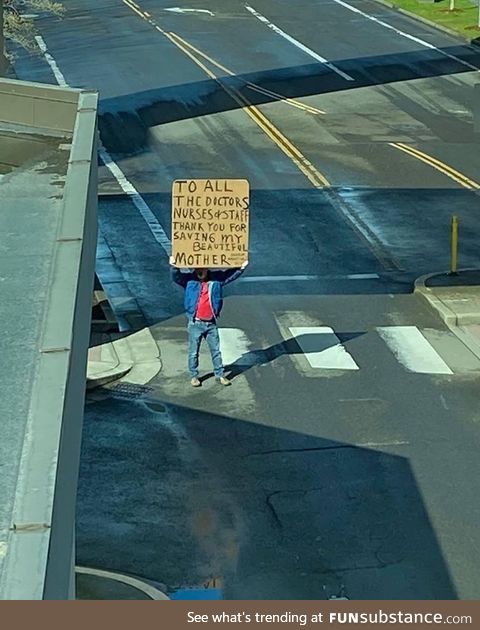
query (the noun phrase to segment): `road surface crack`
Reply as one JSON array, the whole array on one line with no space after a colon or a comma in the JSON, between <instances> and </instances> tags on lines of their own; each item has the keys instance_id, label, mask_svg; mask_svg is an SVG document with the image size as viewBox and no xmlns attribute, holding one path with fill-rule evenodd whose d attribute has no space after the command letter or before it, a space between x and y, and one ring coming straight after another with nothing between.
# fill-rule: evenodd
<instances>
[{"instance_id":1,"label":"road surface crack","mask_svg":"<svg viewBox=\"0 0 480 630\"><path fill-rule=\"evenodd\" d=\"M283 524L272 502L272 498L276 495L283 493L283 491L275 491L266 496L266 501L265 501L271 515L275 524L279 530L283 532Z\"/></svg>"},{"instance_id":2,"label":"road surface crack","mask_svg":"<svg viewBox=\"0 0 480 630\"><path fill-rule=\"evenodd\" d=\"M352 444L346 444L342 445L336 445L317 447L294 448L286 449L275 449L257 452L249 453L244 457L258 456L274 454L291 453L316 452L331 450L348 449L359 449L364 448L358 445Z\"/></svg>"}]
</instances>

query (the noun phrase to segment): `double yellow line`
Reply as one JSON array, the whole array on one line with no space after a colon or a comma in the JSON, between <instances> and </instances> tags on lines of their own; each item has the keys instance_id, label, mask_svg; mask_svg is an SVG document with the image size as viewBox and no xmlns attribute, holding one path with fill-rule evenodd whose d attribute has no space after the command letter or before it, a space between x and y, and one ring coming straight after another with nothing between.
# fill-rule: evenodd
<instances>
[{"instance_id":1,"label":"double yellow line","mask_svg":"<svg viewBox=\"0 0 480 630\"><path fill-rule=\"evenodd\" d=\"M330 182L277 127L237 89L228 85L211 70L205 63L206 62L232 77L237 77L232 71L200 50L178 35L173 32L166 31L160 27L149 12L145 11L133 0L122 0L125 4L169 40L198 66L206 75L217 83L285 154L291 159L303 174L307 177L314 187L319 188L330 187ZM398 142L390 142L390 146L424 163L450 178L464 188L471 190L480 190L480 184L469 178L450 166L431 156L411 146ZM315 115L322 114L326 112L286 97L250 82L244 81L243 84L250 89L266 95L271 98Z\"/></svg>"},{"instance_id":2,"label":"double yellow line","mask_svg":"<svg viewBox=\"0 0 480 630\"><path fill-rule=\"evenodd\" d=\"M279 101L306 112L316 115L325 114L325 111L312 107L294 99L289 98L275 92L262 87L254 83L247 81L242 81L243 84L250 89L268 96L273 99ZM210 63L230 76L237 77L237 75L223 65L207 55L203 52L174 33L169 33L172 35L186 46L209 62Z\"/></svg>"},{"instance_id":3,"label":"double yellow line","mask_svg":"<svg viewBox=\"0 0 480 630\"><path fill-rule=\"evenodd\" d=\"M152 19L150 14L145 12L132 0L122 0L125 4L153 26L159 32L168 39L197 65L210 78L218 83L219 85L282 151L286 155L291 159L301 172L307 177L314 187L319 188L329 187L330 183L327 179L273 123L255 106L251 104L245 96L235 88L228 85L224 82L201 61L198 56L226 72L231 76L235 76L232 72L216 62L182 38L174 33L165 31Z\"/></svg>"},{"instance_id":4,"label":"double yellow line","mask_svg":"<svg viewBox=\"0 0 480 630\"><path fill-rule=\"evenodd\" d=\"M308 179L315 188L324 190L333 205L355 231L363 238L370 249L385 269L400 269L399 265L385 249L378 237L357 217L344 204L331 187L328 180L272 122L237 89L218 77L207 64L216 67L229 76L238 79L234 73L175 33L162 29L149 13L145 11L133 0L122 0L124 4L146 21L197 65L209 78L216 82L295 165ZM480 185L439 160L403 143L389 143L389 145L434 168L469 190L480 190ZM287 99L283 96L252 83L243 81L243 86L267 95L272 98L314 114L325 113L293 99Z\"/></svg>"},{"instance_id":5,"label":"double yellow line","mask_svg":"<svg viewBox=\"0 0 480 630\"><path fill-rule=\"evenodd\" d=\"M324 115L325 111L306 104L295 99L286 97L283 95L248 81L241 80L244 85L253 91L263 94L274 100L276 100L308 113L315 115ZM207 55L179 36L172 32L169 32L170 35L175 36L187 46L210 63L230 76L238 78L236 74L217 61ZM139 5L132 0L122 0L144 19L157 28L157 25L149 12L143 11ZM157 29L163 34L167 34L162 28Z\"/></svg>"},{"instance_id":6,"label":"double yellow line","mask_svg":"<svg viewBox=\"0 0 480 630\"><path fill-rule=\"evenodd\" d=\"M129 7L167 38L199 67L204 71L207 76L218 83L222 88L245 112L280 149L289 157L316 188L322 188L330 185L328 180L274 124L236 88L227 85L205 65L202 59L232 77L236 76L232 71L197 48L175 33L166 31L157 24L149 12L145 11L133 0L121 0ZM435 158L415 148L400 142L392 142L388 145L424 163L450 178L464 188L471 190L480 190L480 184L464 175L455 169ZM243 84L248 88L263 94L271 98L315 115L324 114L322 110L312 107L294 99L288 98L250 82L244 81Z\"/></svg>"},{"instance_id":7,"label":"double yellow line","mask_svg":"<svg viewBox=\"0 0 480 630\"><path fill-rule=\"evenodd\" d=\"M389 145L407 154L437 170L459 184L463 187L470 190L480 190L480 184L477 183L451 167L437 159L417 149L403 143L389 143Z\"/></svg>"}]
</instances>

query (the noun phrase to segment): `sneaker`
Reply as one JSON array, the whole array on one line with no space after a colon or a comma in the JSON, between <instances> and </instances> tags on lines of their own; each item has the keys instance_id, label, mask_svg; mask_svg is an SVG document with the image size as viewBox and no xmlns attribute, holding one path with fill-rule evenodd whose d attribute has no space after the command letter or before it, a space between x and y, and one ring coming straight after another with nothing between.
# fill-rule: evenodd
<instances>
[{"instance_id":1,"label":"sneaker","mask_svg":"<svg viewBox=\"0 0 480 630\"><path fill-rule=\"evenodd\" d=\"M224 386L229 386L231 385L231 381L226 378L222 376L217 379L221 385L222 384Z\"/></svg>"},{"instance_id":2,"label":"sneaker","mask_svg":"<svg viewBox=\"0 0 480 630\"><path fill-rule=\"evenodd\" d=\"M199 387L201 386L201 382L200 381L197 377L193 377L191 380L191 385L194 387Z\"/></svg>"}]
</instances>

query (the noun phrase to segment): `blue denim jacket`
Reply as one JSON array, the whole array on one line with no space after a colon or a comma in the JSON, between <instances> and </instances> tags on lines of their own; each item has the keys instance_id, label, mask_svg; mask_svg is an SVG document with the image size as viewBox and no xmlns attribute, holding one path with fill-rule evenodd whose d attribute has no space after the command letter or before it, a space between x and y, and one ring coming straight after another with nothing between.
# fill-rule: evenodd
<instances>
[{"instance_id":1,"label":"blue denim jacket","mask_svg":"<svg viewBox=\"0 0 480 630\"><path fill-rule=\"evenodd\" d=\"M184 304L186 313L189 320L193 319L196 312L201 290L201 282L197 277L195 273L189 272L185 273L176 268L172 268L172 280L185 289ZM215 317L219 317L223 304L223 286L235 280L243 273L244 269L232 269L224 271L208 271L208 286L210 301Z\"/></svg>"}]
</instances>

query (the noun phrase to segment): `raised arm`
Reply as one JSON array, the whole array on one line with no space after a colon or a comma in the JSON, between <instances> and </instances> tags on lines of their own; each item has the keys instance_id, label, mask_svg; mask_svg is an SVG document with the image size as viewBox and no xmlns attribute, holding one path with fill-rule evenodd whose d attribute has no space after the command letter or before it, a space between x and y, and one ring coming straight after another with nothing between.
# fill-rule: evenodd
<instances>
[{"instance_id":1,"label":"raised arm","mask_svg":"<svg viewBox=\"0 0 480 630\"><path fill-rule=\"evenodd\" d=\"M174 258L170 257L171 271L171 277L174 282L184 288L185 288L188 281L192 279L192 273L182 273L180 269L174 267L172 263L173 259Z\"/></svg>"},{"instance_id":2,"label":"raised arm","mask_svg":"<svg viewBox=\"0 0 480 630\"><path fill-rule=\"evenodd\" d=\"M248 264L246 261L240 268L229 269L225 271L221 271L215 272L215 279L225 285L235 280L242 275Z\"/></svg>"}]
</instances>

